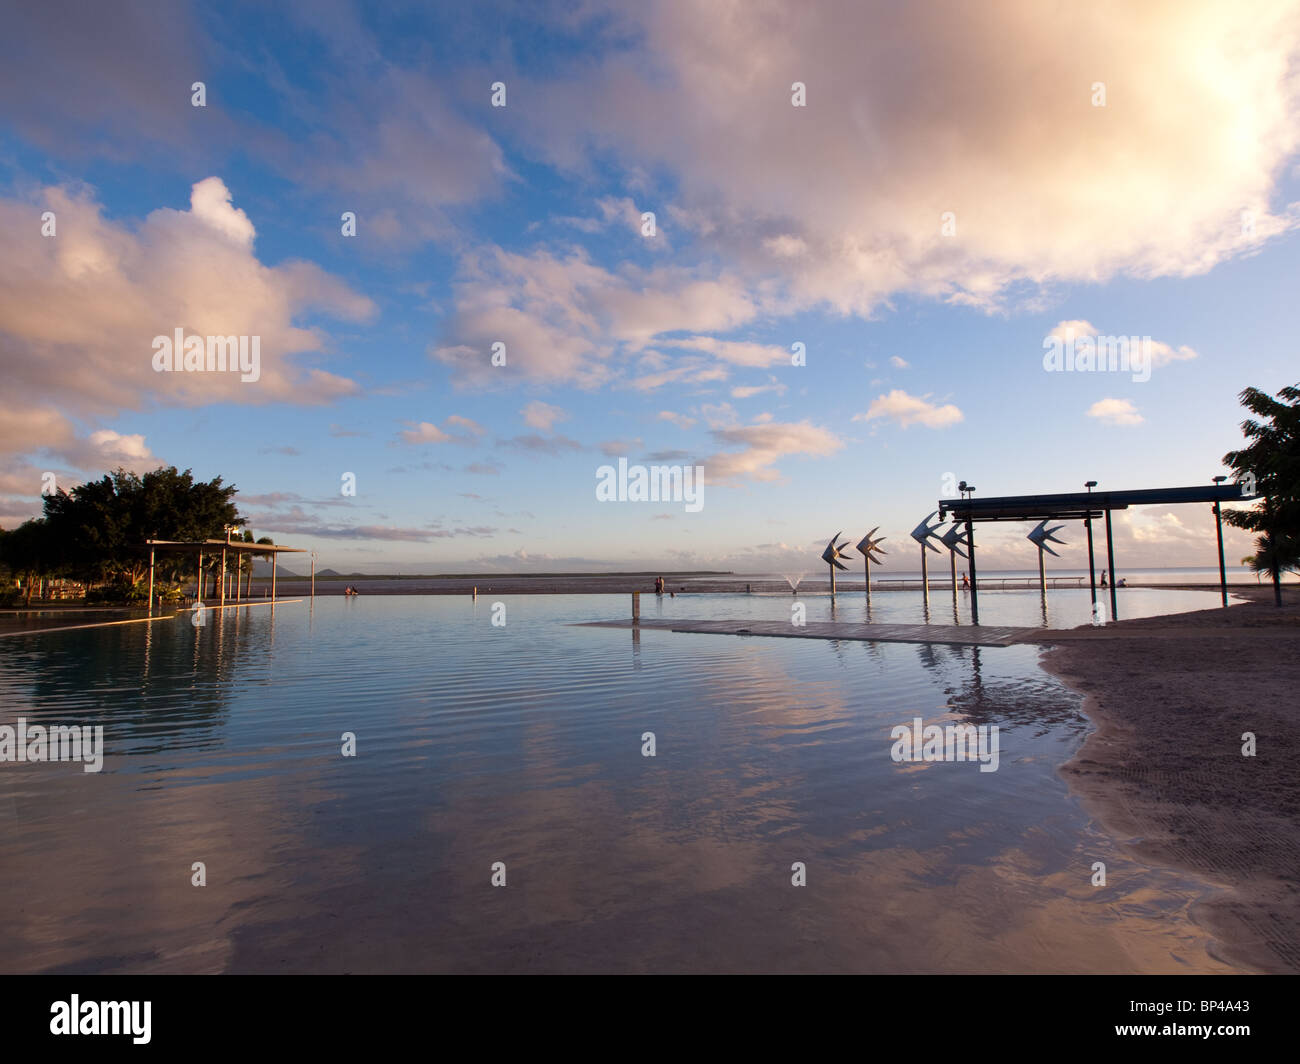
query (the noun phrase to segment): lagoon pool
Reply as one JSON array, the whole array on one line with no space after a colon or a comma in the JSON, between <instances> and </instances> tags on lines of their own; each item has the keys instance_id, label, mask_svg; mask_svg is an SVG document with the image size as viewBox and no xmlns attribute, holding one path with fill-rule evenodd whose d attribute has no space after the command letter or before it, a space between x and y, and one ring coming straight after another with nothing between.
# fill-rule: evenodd
<instances>
[{"instance_id":1,"label":"lagoon pool","mask_svg":"<svg viewBox=\"0 0 1300 1064\"><path fill-rule=\"evenodd\" d=\"M71 763L0 763L1 970L54 972L1225 971L1187 911L1207 885L1127 858L1072 797L1057 772L1090 730L1077 697L1039 669L1034 646L985 649L744 638L572 627L572 622L626 617L628 596L491 596L370 596L232 609L196 628L187 619L0 639L0 723L103 725L106 757L98 774ZM918 718L999 727L1000 765L894 762L890 730ZM644 617L789 617L788 598L739 594L641 599ZM1037 592L981 593L981 619L990 624L1039 625ZM1214 605L1211 593L1124 590L1122 600L1152 613ZM918 624L924 617L919 594L874 595L871 620ZM1052 594L1050 622L1087 623L1087 591ZM865 620L865 603L839 598L833 619ZM952 624L951 597L931 595L932 620ZM806 598L808 621L831 619L829 598ZM1092 886L1094 862L1106 862L1108 886ZM343 756L344 733L355 735L355 756Z\"/></svg>"}]
</instances>

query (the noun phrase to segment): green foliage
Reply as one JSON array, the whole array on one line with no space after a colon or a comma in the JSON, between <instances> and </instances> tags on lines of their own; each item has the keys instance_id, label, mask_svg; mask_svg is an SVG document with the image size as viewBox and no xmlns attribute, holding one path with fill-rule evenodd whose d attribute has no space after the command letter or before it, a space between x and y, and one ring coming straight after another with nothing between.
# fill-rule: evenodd
<instances>
[{"instance_id":1,"label":"green foliage","mask_svg":"<svg viewBox=\"0 0 1300 1064\"><path fill-rule=\"evenodd\" d=\"M76 577L90 580L121 579L127 589L140 581L148 567L147 539L192 540L223 537L223 526L244 524L232 499L237 490L234 485L223 485L220 476L208 482L195 481L189 469L182 473L174 467L161 467L141 476L121 469L68 491L60 490L45 498L44 556L53 567ZM184 560L164 556L159 559L163 577L179 575Z\"/></svg>"},{"instance_id":2,"label":"green foliage","mask_svg":"<svg viewBox=\"0 0 1300 1064\"><path fill-rule=\"evenodd\" d=\"M1281 388L1276 398L1254 388L1245 388L1240 397L1243 405L1258 417L1248 419L1240 426L1249 446L1224 455L1223 462L1236 472L1239 481L1253 475L1257 491L1262 497L1251 510L1224 510L1224 519L1231 525L1260 533L1256 541L1256 555L1250 563L1254 571L1271 573L1276 583L1282 572L1300 568L1300 384Z\"/></svg>"},{"instance_id":3,"label":"green foliage","mask_svg":"<svg viewBox=\"0 0 1300 1064\"><path fill-rule=\"evenodd\" d=\"M0 559L11 576L23 580L24 588L21 594L24 601L30 601L34 581L59 571L59 560L57 552L51 543L48 526L43 519L33 519L25 522L16 529L0 533Z\"/></svg>"}]
</instances>

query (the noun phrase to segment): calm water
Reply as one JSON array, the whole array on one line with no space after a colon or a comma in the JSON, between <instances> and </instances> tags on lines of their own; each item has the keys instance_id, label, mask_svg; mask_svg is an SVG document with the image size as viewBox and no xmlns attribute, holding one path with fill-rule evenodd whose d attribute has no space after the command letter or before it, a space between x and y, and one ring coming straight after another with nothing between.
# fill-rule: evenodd
<instances>
[{"instance_id":1,"label":"calm water","mask_svg":"<svg viewBox=\"0 0 1300 1064\"><path fill-rule=\"evenodd\" d=\"M1057 772L1089 730L1075 697L1038 669L1036 648L975 649L706 636L572 627L568 622L624 616L625 597L521 596L505 599L505 626L493 626L493 598L375 597L234 610L198 629L182 620L0 639L0 722L103 724L108 752L102 773L73 764L0 764L0 969L7 971L1222 971L1186 912L1205 885L1127 860L1072 799ZM917 717L999 725L1000 765L893 763L889 729ZM788 598L735 595L643 601L643 616L788 618ZM1036 593L982 594L981 617L989 624L1041 624ZM1129 615L1213 606L1214 594L1128 590ZM873 621L920 621L919 595L879 596ZM1081 624L1090 616L1087 592L1052 596L1052 623ZM932 620L951 624L951 598L930 597ZM835 619L863 620L864 604L840 599ZM831 619L829 600L808 600L808 620ZM356 733L357 757L340 757L342 733ZM1108 886L1091 886L1092 862L1106 862ZM807 887L790 885L794 861L806 864ZM491 886L493 862L505 862L507 886ZM191 886L193 862L205 863L207 886ZM641 756L644 732L655 733L657 756Z\"/></svg>"}]
</instances>

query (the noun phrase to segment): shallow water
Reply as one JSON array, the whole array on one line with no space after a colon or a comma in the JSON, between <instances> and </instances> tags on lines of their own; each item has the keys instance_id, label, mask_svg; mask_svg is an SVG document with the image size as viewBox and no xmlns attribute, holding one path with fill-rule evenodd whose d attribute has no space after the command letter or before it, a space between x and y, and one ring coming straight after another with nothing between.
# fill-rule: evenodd
<instances>
[{"instance_id":1,"label":"shallow water","mask_svg":"<svg viewBox=\"0 0 1300 1064\"><path fill-rule=\"evenodd\" d=\"M570 627L570 622L625 616L625 597L520 596L503 599L505 625L493 626L495 598L340 598L229 610L197 629L184 619L0 640L0 722L103 724L107 753L102 773L85 773L78 764L0 764L0 970L19 971L1223 971L1186 913L1205 885L1126 859L1071 798L1057 771L1089 730L1073 695L1039 670L1034 647L985 649L744 638ZM916 717L999 726L1000 766L992 773L973 763L895 763L889 730ZM743 595L641 600L646 616L788 618L789 600ZM1036 593L982 594L981 617L988 624L1039 624ZM1213 594L1131 591L1146 613L1211 606ZM873 621L921 621L921 597L897 592L873 602ZM1088 593L1052 596L1053 621L1081 624L1090 616ZM840 599L834 619L863 621L864 604ZM808 599L808 621L830 619L830 601ZM357 757L340 756L342 733L355 732ZM1108 886L1091 886L1095 861L1106 863ZM505 862L506 887L491 886L493 862ZM793 862L805 864L807 887L791 885ZM206 864L206 886L191 885L194 861ZM656 756L642 756L644 732L655 733Z\"/></svg>"}]
</instances>

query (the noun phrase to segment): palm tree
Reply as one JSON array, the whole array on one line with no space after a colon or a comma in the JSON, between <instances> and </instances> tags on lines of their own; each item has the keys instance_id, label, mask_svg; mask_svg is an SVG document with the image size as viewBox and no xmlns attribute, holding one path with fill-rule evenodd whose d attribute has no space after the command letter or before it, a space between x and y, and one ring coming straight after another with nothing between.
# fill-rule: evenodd
<instances>
[{"instance_id":1,"label":"palm tree","mask_svg":"<svg viewBox=\"0 0 1300 1064\"><path fill-rule=\"evenodd\" d=\"M253 565L253 559L250 553L244 552L239 552L236 569L237 583L236 590L238 594L240 582L244 580L246 573L248 582L247 587L251 587L251 577ZM254 539L251 531L246 528L239 533L238 541L245 543L253 543ZM248 597L247 588L243 597Z\"/></svg>"},{"instance_id":2,"label":"palm tree","mask_svg":"<svg viewBox=\"0 0 1300 1064\"><path fill-rule=\"evenodd\" d=\"M1300 567L1300 384L1280 388L1276 398L1258 389L1248 387L1240 395L1241 404L1261 420L1248 419L1240 426L1248 445L1224 456L1223 460L1259 497L1250 510L1225 510L1222 517L1228 524L1260 534L1256 542L1256 556L1272 577L1275 605L1282 606L1281 573Z\"/></svg>"},{"instance_id":3,"label":"palm tree","mask_svg":"<svg viewBox=\"0 0 1300 1064\"><path fill-rule=\"evenodd\" d=\"M1249 555L1241 558L1239 564L1256 572L1257 576L1257 584L1261 582L1262 573L1265 569L1257 564L1257 557L1254 555Z\"/></svg>"},{"instance_id":4,"label":"palm tree","mask_svg":"<svg viewBox=\"0 0 1300 1064\"><path fill-rule=\"evenodd\" d=\"M254 559L270 560L273 566L275 556L273 551L268 553L248 554L248 596L251 597L251 593ZM274 540L269 537L260 537L255 542L260 545L274 545ZM254 542L251 532L244 531L245 542Z\"/></svg>"}]
</instances>

